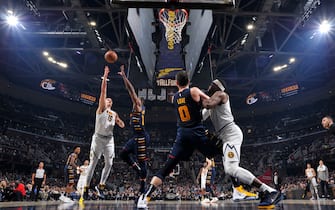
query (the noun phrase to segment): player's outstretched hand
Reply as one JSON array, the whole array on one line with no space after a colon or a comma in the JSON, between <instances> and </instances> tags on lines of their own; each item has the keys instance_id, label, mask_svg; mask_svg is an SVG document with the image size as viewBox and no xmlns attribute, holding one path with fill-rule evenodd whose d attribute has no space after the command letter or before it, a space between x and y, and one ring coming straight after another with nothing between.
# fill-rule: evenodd
<instances>
[{"instance_id":1,"label":"player's outstretched hand","mask_svg":"<svg viewBox=\"0 0 335 210\"><path fill-rule=\"evenodd\" d=\"M108 66L105 66L104 71L104 77L107 77L110 71Z\"/></svg>"},{"instance_id":2,"label":"player's outstretched hand","mask_svg":"<svg viewBox=\"0 0 335 210\"><path fill-rule=\"evenodd\" d=\"M121 65L120 68L120 72L117 73L123 77L125 76L124 65Z\"/></svg>"}]
</instances>

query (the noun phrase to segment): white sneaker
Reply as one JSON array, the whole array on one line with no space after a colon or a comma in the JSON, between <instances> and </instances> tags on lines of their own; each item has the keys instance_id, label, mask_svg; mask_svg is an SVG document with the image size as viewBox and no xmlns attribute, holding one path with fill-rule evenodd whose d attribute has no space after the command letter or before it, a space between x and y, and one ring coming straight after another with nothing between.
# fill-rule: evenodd
<instances>
[{"instance_id":1,"label":"white sneaker","mask_svg":"<svg viewBox=\"0 0 335 210\"><path fill-rule=\"evenodd\" d=\"M148 208L147 203L148 203L148 199L146 198L144 194L142 194L139 198L137 204L137 208L146 209Z\"/></svg>"},{"instance_id":2,"label":"white sneaker","mask_svg":"<svg viewBox=\"0 0 335 210\"><path fill-rule=\"evenodd\" d=\"M253 193L251 193L247 191L241 186L237 187L234 187L233 190L233 201L248 200L254 200L258 199L258 195Z\"/></svg>"},{"instance_id":3,"label":"white sneaker","mask_svg":"<svg viewBox=\"0 0 335 210\"><path fill-rule=\"evenodd\" d=\"M63 195L62 194L59 198L59 200L60 200L65 203L73 203L74 201L70 199L70 198Z\"/></svg>"},{"instance_id":4,"label":"white sneaker","mask_svg":"<svg viewBox=\"0 0 335 210\"><path fill-rule=\"evenodd\" d=\"M210 198L206 198L202 200L201 203L209 203L212 202L208 199Z\"/></svg>"},{"instance_id":5,"label":"white sneaker","mask_svg":"<svg viewBox=\"0 0 335 210\"><path fill-rule=\"evenodd\" d=\"M213 197L210 202L213 203L214 203L218 202L218 198L217 197Z\"/></svg>"},{"instance_id":6,"label":"white sneaker","mask_svg":"<svg viewBox=\"0 0 335 210\"><path fill-rule=\"evenodd\" d=\"M99 198L104 200L105 198L105 196L103 190L102 190L97 186L95 186L95 189Z\"/></svg>"}]
</instances>

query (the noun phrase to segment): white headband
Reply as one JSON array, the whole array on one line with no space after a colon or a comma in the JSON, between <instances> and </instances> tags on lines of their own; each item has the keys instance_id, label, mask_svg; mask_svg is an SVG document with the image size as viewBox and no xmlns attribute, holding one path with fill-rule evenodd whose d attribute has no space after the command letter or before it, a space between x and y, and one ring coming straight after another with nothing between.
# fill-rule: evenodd
<instances>
[{"instance_id":1,"label":"white headband","mask_svg":"<svg viewBox=\"0 0 335 210\"><path fill-rule=\"evenodd\" d=\"M225 88L221 82L217 79L216 79L211 83L213 83L219 87L222 92L223 90L224 92Z\"/></svg>"}]
</instances>

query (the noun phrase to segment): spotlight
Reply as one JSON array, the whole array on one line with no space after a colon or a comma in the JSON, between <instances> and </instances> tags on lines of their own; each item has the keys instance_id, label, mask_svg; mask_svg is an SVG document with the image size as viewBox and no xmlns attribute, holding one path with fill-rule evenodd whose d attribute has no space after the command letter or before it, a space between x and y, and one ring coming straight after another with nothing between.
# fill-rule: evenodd
<instances>
[{"instance_id":1,"label":"spotlight","mask_svg":"<svg viewBox=\"0 0 335 210\"><path fill-rule=\"evenodd\" d=\"M67 68L69 66L65 63L60 62L56 64L58 64L58 65L64 68Z\"/></svg>"},{"instance_id":2,"label":"spotlight","mask_svg":"<svg viewBox=\"0 0 335 210\"><path fill-rule=\"evenodd\" d=\"M48 57L48 61L50 61L52 63L56 64L57 62L58 61L54 60L54 58L50 56Z\"/></svg>"},{"instance_id":3,"label":"spotlight","mask_svg":"<svg viewBox=\"0 0 335 210\"><path fill-rule=\"evenodd\" d=\"M90 21L89 24L90 25L92 26L96 26L96 22L94 21Z\"/></svg>"},{"instance_id":4,"label":"spotlight","mask_svg":"<svg viewBox=\"0 0 335 210\"><path fill-rule=\"evenodd\" d=\"M272 69L275 71L279 71L281 68L278 66L277 66Z\"/></svg>"},{"instance_id":5,"label":"spotlight","mask_svg":"<svg viewBox=\"0 0 335 210\"><path fill-rule=\"evenodd\" d=\"M330 23L326 20L322 21L322 22L319 27L319 31L322 33L328 33L330 31L331 27Z\"/></svg>"},{"instance_id":6,"label":"spotlight","mask_svg":"<svg viewBox=\"0 0 335 210\"><path fill-rule=\"evenodd\" d=\"M6 21L8 25L13 26L17 26L19 22L17 17L11 14L12 15L7 16Z\"/></svg>"},{"instance_id":7,"label":"spotlight","mask_svg":"<svg viewBox=\"0 0 335 210\"><path fill-rule=\"evenodd\" d=\"M51 56L49 52L45 51L44 51L41 53L45 56L48 61L54 64L56 64L61 67L63 68L67 68L68 66L68 64L64 62L60 62L56 60Z\"/></svg>"},{"instance_id":8,"label":"spotlight","mask_svg":"<svg viewBox=\"0 0 335 210\"><path fill-rule=\"evenodd\" d=\"M254 25L252 24L248 24L246 28L247 28L248 32L249 31L254 29Z\"/></svg>"},{"instance_id":9,"label":"spotlight","mask_svg":"<svg viewBox=\"0 0 335 210\"><path fill-rule=\"evenodd\" d=\"M297 60L293 57L291 57L289 60L289 64L292 64Z\"/></svg>"},{"instance_id":10,"label":"spotlight","mask_svg":"<svg viewBox=\"0 0 335 210\"><path fill-rule=\"evenodd\" d=\"M273 71L278 72L276 71L280 71L288 67L288 66L289 65L285 64L281 66L275 66L273 69Z\"/></svg>"}]
</instances>

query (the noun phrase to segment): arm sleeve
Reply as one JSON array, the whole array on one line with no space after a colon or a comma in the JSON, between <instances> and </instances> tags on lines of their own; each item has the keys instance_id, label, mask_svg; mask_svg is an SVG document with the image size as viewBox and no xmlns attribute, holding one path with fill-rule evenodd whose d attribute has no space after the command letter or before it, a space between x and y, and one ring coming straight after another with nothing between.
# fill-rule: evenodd
<instances>
[{"instance_id":1,"label":"arm sleeve","mask_svg":"<svg viewBox=\"0 0 335 210\"><path fill-rule=\"evenodd\" d=\"M207 109L202 109L202 116L203 120L206 120L210 115L210 111Z\"/></svg>"}]
</instances>

